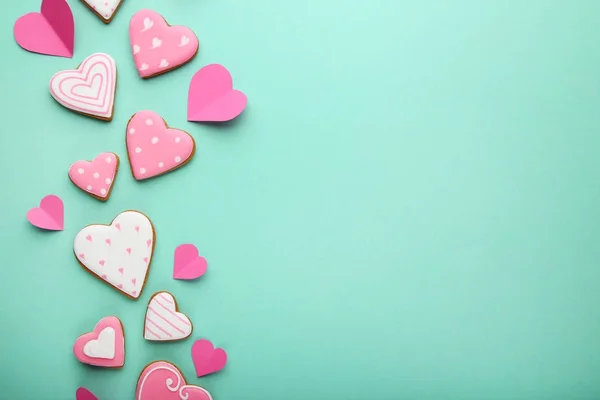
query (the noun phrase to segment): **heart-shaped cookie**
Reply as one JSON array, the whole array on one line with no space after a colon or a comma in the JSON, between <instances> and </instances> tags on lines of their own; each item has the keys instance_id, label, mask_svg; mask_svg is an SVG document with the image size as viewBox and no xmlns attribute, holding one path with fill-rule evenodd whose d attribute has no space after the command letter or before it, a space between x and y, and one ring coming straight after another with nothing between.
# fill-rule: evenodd
<instances>
[{"instance_id":1,"label":"heart-shaped cookie","mask_svg":"<svg viewBox=\"0 0 600 400\"><path fill-rule=\"evenodd\" d=\"M137 299L141 294L144 287L152 259L155 242L155 231L150 219L139 211L124 211L113 220L110 225L91 225L84 228L76 235L74 242L74 254L78 261L85 269L130 298Z\"/></svg>"},{"instance_id":2,"label":"heart-shaped cookie","mask_svg":"<svg viewBox=\"0 0 600 400\"><path fill-rule=\"evenodd\" d=\"M72 164L68 172L70 180L83 191L100 200L105 201L109 198L118 169L119 163L119 159L117 155L113 153L107 152L98 155L91 161L80 160Z\"/></svg>"},{"instance_id":3,"label":"heart-shaped cookie","mask_svg":"<svg viewBox=\"0 0 600 400\"><path fill-rule=\"evenodd\" d=\"M183 26L170 26L165 20L163 16L149 9L142 9L132 16L129 29L130 42L135 64L139 74L143 78L148 78L165 73L190 61L197 53L199 46L198 39L192 30Z\"/></svg>"},{"instance_id":4,"label":"heart-shaped cookie","mask_svg":"<svg viewBox=\"0 0 600 400\"><path fill-rule=\"evenodd\" d=\"M157 113L150 111L140 111L131 118L126 128L126 140L128 155L133 176L137 180L142 180L163 174L181 167L191 160L195 152L195 140L186 132L181 130L169 128L166 123Z\"/></svg>"},{"instance_id":5,"label":"heart-shaped cookie","mask_svg":"<svg viewBox=\"0 0 600 400\"><path fill-rule=\"evenodd\" d=\"M174 365L165 361L155 361L144 368L141 373L138 380L135 400L212 400L210 393L201 387L187 384L185 378L179 369Z\"/></svg>"},{"instance_id":6,"label":"heart-shaped cookie","mask_svg":"<svg viewBox=\"0 0 600 400\"><path fill-rule=\"evenodd\" d=\"M111 368L119 368L123 366L125 361L125 347L124 332L122 324L118 317L110 316L101 319L94 328L93 331L82 335L76 340L73 350L75 356L80 362L95 366Z\"/></svg>"},{"instance_id":7,"label":"heart-shaped cookie","mask_svg":"<svg viewBox=\"0 0 600 400\"><path fill-rule=\"evenodd\" d=\"M56 101L65 107L81 114L108 121L112 121L117 77L116 64L112 57L103 53L95 53L85 59L76 70L67 70L56 73L50 80L50 92Z\"/></svg>"},{"instance_id":8,"label":"heart-shaped cookie","mask_svg":"<svg viewBox=\"0 0 600 400\"><path fill-rule=\"evenodd\" d=\"M103 22L107 24L111 22L114 15L117 11L123 0L83 0L81 1L91 9Z\"/></svg>"},{"instance_id":9,"label":"heart-shaped cookie","mask_svg":"<svg viewBox=\"0 0 600 400\"><path fill-rule=\"evenodd\" d=\"M184 339L190 336L193 330L193 326L190 320L185 314L178 312L178 308L177 303L173 295L166 291L162 291L154 294L151 298L148 305L145 318L144 331L144 339L152 341L175 341Z\"/></svg>"}]
</instances>

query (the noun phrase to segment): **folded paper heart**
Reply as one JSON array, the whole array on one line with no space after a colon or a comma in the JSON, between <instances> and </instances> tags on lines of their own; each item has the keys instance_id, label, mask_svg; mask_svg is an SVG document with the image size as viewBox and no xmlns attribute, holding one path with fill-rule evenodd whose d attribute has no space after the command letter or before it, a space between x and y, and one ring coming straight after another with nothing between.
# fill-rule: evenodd
<instances>
[{"instance_id":1,"label":"folded paper heart","mask_svg":"<svg viewBox=\"0 0 600 400\"><path fill-rule=\"evenodd\" d=\"M217 64L213 64L204 67L197 71L191 80L188 95L188 121L197 122L222 122L232 120L242 113L245 108L247 103L247 99L245 94L238 90L233 90L233 83L231 75L224 66Z\"/></svg>"},{"instance_id":2,"label":"folded paper heart","mask_svg":"<svg viewBox=\"0 0 600 400\"><path fill-rule=\"evenodd\" d=\"M207 269L207 263L206 259L200 256L197 248L192 244L184 244L179 246L175 249L174 262L173 278L181 280L193 280L203 275Z\"/></svg>"},{"instance_id":3,"label":"folded paper heart","mask_svg":"<svg viewBox=\"0 0 600 400\"><path fill-rule=\"evenodd\" d=\"M94 366L112 368L119 368L123 366L125 361L125 348L124 333L121 321L116 317L110 316L101 319L94 328L92 332L80 336L76 341L73 348L74 355L80 362Z\"/></svg>"},{"instance_id":4,"label":"folded paper heart","mask_svg":"<svg viewBox=\"0 0 600 400\"><path fill-rule=\"evenodd\" d=\"M22 16L15 23L13 31L15 39L20 46L28 51L36 53L70 58L73 56L74 44L74 21L71 9L65 0L42 0L40 13L32 12Z\"/></svg>"},{"instance_id":5,"label":"folded paper heart","mask_svg":"<svg viewBox=\"0 0 600 400\"><path fill-rule=\"evenodd\" d=\"M91 161L80 160L72 164L68 173L70 180L79 188L85 192L98 199L104 201L109 198L118 169L119 163L119 159L116 154L107 152L108 153L102 153L97 156Z\"/></svg>"},{"instance_id":6,"label":"folded paper heart","mask_svg":"<svg viewBox=\"0 0 600 400\"><path fill-rule=\"evenodd\" d=\"M29 222L33 225L41 229L47 230L60 231L64 230L64 205L62 200L58 196L52 195L47 195L41 201L39 207L35 207L29 210L26 216Z\"/></svg>"},{"instance_id":7,"label":"folded paper heart","mask_svg":"<svg viewBox=\"0 0 600 400\"><path fill-rule=\"evenodd\" d=\"M76 400L98 400L96 396L87 389L85 388L81 387L77 389L76 394Z\"/></svg>"},{"instance_id":8,"label":"folded paper heart","mask_svg":"<svg viewBox=\"0 0 600 400\"><path fill-rule=\"evenodd\" d=\"M212 400L210 393L201 387L187 384L185 378L179 369L174 365L165 361L155 361L144 368L139 376L136 391L135 400Z\"/></svg>"},{"instance_id":9,"label":"folded paper heart","mask_svg":"<svg viewBox=\"0 0 600 400\"><path fill-rule=\"evenodd\" d=\"M191 353L196 372L197 377L201 377L219 371L225 367L227 360L227 355L224 349L218 348L215 349L212 343L208 340L204 339L199 339L192 346Z\"/></svg>"}]
</instances>

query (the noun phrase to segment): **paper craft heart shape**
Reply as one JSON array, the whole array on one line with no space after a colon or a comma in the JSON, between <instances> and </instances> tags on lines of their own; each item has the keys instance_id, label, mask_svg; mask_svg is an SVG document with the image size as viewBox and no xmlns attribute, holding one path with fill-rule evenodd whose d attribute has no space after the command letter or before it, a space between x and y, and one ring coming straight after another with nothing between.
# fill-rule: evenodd
<instances>
[{"instance_id":1,"label":"paper craft heart shape","mask_svg":"<svg viewBox=\"0 0 600 400\"><path fill-rule=\"evenodd\" d=\"M125 346L123 326L118 318L113 316L109 316L101 319L94 328L92 332L81 335L75 342L73 350L75 356L80 362L95 366L111 368L119 368L123 366L125 361Z\"/></svg>"},{"instance_id":2,"label":"paper craft heart shape","mask_svg":"<svg viewBox=\"0 0 600 400\"><path fill-rule=\"evenodd\" d=\"M155 233L153 225L148 217L137 211L125 211L115 217L110 225L91 225L84 228L76 235L74 242L74 255L83 268L129 297L135 299L139 298L143 290L152 259L155 242Z\"/></svg>"},{"instance_id":3,"label":"paper craft heart shape","mask_svg":"<svg viewBox=\"0 0 600 400\"><path fill-rule=\"evenodd\" d=\"M162 15L148 9L142 9L133 15L129 26L130 42L135 64L139 74L143 78L148 78L165 73L188 62L196 55L199 45L198 39L192 30L183 26L169 26Z\"/></svg>"},{"instance_id":4,"label":"paper craft heart shape","mask_svg":"<svg viewBox=\"0 0 600 400\"><path fill-rule=\"evenodd\" d=\"M52 195L47 195L41 201L39 207L34 207L28 211L26 217L31 224L41 229L47 230L62 231L64 228L64 205L62 200L58 196Z\"/></svg>"},{"instance_id":5,"label":"paper craft heart shape","mask_svg":"<svg viewBox=\"0 0 600 400\"><path fill-rule=\"evenodd\" d=\"M74 44L74 21L71 9L65 0L43 0L41 4L41 13L33 12L20 17L15 23L13 31L15 39L20 46L28 51L43 54L70 58L73 56Z\"/></svg>"},{"instance_id":6,"label":"paper craft heart shape","mask_svg":"<svg viewBox=\"0 0 600 400\"><path fill-rule=\"evenodd\" d=\"M116 64L112 57L103 53L95 53L86 58L76 70L65 70L57 73L50 79L50 92L55 100L68 109L84 115L111 122L113 115L117 75Z\"/></svg>"},{"instance_id":7,"label":"paper craft heart shape","mask_svg":"<svg viewBox=\"0 0 600 400\"><path fill-rule=\"evenodd\" d=\"M210 393L201 387L187 384L183 375L177 367L170 363L165 361L155 361L144 368L141 373L138 380L135 400L212 400Z\"/></svg>"},{"instance_id":8,"label":"paper craft heart shape","mask_svg":"<svg viewBox=\"0 0 600 400\"><path fill-rule=\"evenodd\" d=\"M184 339L190 336L193 330L193 326L190 320L185 314L178 312L178 308L177 303L173 295L168 292L162 291L154 294L150 300L147 308L144 327L144 339L152 341L175 341Z\"/></svg>"},{"instance_id":9,"label":"paper craft heart shape","mask_svg":"<svg viewBox=\"0 0 600 400\"><path fill-rule=\"evenodd\" d=\"M81 387L77 389L76 394L76 400L98 400L96 396L87 389L85 388Z\"/></svg>"},{"instance_id":10,"label":"paper craft heart shape","mask_svg":"<svg viewBox=\"0 0 600 400\"><path fill-rule=\"evenodd\" d=\"M102 21L107 24L111 22L113 16L121 5L122 0L82 0L97 16L101 18Z\"/></svg>"},{"instance_id":11,"label":"paper craft heart shape","mask_svg":"<svg viewBox=\"0 0 600 400\"><path fill-rule=\"evenodd\" d=\"M151 111L140 111L131 118L127 126L126 135L127 150L133 176L137 180L143 180L169 172L182 166L191 160L195 153L195 141L187 132L177 129L169 128L164 120L158 114Z\"/></svg>"},{"instance_id":12,"label":"paper craft heart shape","mask_svg":"<svg viewBox=\"0 0 600 400\"><path fill-rule=\"evenodd\" d=\"M92 196L102 201L107 200L110 195L119 164L119 159L117 155L113 153L108 152L97 155L91 162L82 160L74 162L71 166L68 173L70 180L79 188Z\"/></svg>"},{"instance_id":13,"label":"paper craft heart shape","mask_svg":"<svg viewBox=\"0 0 600 400\"><path fill-rule=\"evenodd\" d=\"M174 279L189 280L195 279L203 275L207 269L207 263L206 259L200 256L197 248L192 244L184 244L179 246L175 249L173 277Z\"/></svg>"},{"instance_id":14,"label":"paper craft heart shape","mask_svg":"<svg viewBox=\"0 0 600 400\"><path fill-rule=\"evenodd\" d=\"M222 122L231 120L240 115L245 108L247 103L247 99L245 94L238 90L233 90L233 84L231 75L224 66L217 64L212 64L201 68L193 77L190 84L188 95L188 121L199 122Z\"/></svg>"},{"instance_id":15,"label":"paper craft heart shape","mask_svg":"<svg viewBox=\"0 0 600 400\"><path fill-rule=\"evenodd\" d=\"M192 346L191 355L192 353L192 358L195 368L197 377L201 377L219 371L225 367L227 360L227 353L221 348L215 348L209 340L201 339L195 342Z\"/></svg>"}]
</instances>

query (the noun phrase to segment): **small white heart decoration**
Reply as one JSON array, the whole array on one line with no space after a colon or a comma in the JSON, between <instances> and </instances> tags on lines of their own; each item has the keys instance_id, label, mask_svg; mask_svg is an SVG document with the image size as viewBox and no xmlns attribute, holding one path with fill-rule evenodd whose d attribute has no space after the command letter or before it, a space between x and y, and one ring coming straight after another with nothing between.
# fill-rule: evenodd
<instances>
[{"instance_id":1,"label":"small white heart decoration","mask_svg":"<svg viewBox=\"0 0 600 400\"><path fill-rule=\"evenodd\" d=\"M162 291L154 294L151 298L148 305L146 313L144 329L144 339L151 341L173 341L185 339L190 336L193 330L193 326L190 320L185 314L178 312L177 302L172 294L168 292Z\"/></svg>"}]
</instances>

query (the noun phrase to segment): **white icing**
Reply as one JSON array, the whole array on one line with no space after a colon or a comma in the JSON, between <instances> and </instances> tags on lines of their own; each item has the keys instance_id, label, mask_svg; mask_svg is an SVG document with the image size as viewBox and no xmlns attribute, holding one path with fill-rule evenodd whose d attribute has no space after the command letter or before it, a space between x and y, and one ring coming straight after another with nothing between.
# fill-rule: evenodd
<instances>
[{"instance_id":1,"label":"white icing","mask_svg":"<svg viewBox=\"0 0 600 400\"><path fill-rule=\"evenodd\" d=\"M153 24L153 22L150 18L146 17L143 22L144 26L144 27L142 30L142 32L144 32L152 28Z\"/></svg>"},{"instance_id":2,"label":"white icing","mask_svg":"<svg viewBox=\"0 0 600 400\"><path fill-rule=\"evenodd\" d=\"M121 291L134 298L138 298L142 289L152 257L153 241L154 232L150 220L144 215L136 211L125 211L117 216L109 226L101 225L93 225L83 228L76 236L74 242L74 252L79 262L93 273ZM105 240L110 238L110 244Z\"/></svg>"},{"instance_id":3,"label":"white icing","mask_svg":"<svg viewBox=\"0 0 600 400\"><path fill-rule=\"evenodd\" d=\"M88 5L94 9L96 13L106 20L109 20L112 16L121 2L123 0L84 0Z\"/></svg>"},{"instance_id":4,"label":"white icing","mask_svg":"<svg viewBox=\"0 0 600 400\"><path fill-rule=\"evenodd\" d=\"M83 353L89 357L94 358L111 359L115 358L116 336L115 330L111 327L105 327L100 333L96 340L92 340L86 343L83 349Z\"/></svg>"},{"instance_id":5,"label":"white icing","mask_svg":"<svg viewBox=\"0 0 600 400\"><path fill-rule=\"evenodd\" d=\"M166 341L181 340L191 335L192 329L192 325L190 319L184 314L176 311L174 296L167 292L159 292L153 296L147 307L145 320L144 339L152 341Z\"/></svg>"}]
</instances>

